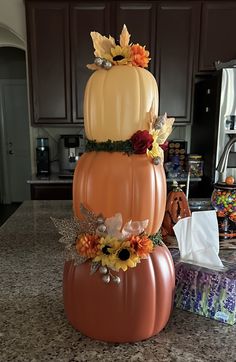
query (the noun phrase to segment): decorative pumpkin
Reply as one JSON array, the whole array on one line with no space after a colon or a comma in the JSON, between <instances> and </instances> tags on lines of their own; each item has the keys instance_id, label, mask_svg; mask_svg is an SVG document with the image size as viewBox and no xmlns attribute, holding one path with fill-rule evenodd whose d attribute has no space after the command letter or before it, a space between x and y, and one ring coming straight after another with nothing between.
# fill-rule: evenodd
<instances>
[{"instance_id":1,"label":"decorative pumpkin","mask_svg":"<svg viewBox=\"0 0 236 362\"><path fill-rule=\"evenodd\" d=\"M173 183L173 190L169 192L168 196L167 197L166 209L164 218L162 226L165 230L170 236L175 236L174 232L173 227L179 220L179 219L191 216L191 211L190 211L187 199L182 189L179 187L177 182Z\"/></svg>"},{"instance_id":2,"label":"decorative pumpkin","mask_svg":"<svg viewBox=\"0 0 236 362\"><path fill-rule=\"evenodd\" d=\"M122 65L120 66L113 66L109 71L101 69L94 72L87 83L85 91L84 102L84 118L85 132L88 139L100 142L109 140L124 140L128 139L138 130L149 130L148 113L151 109L156 116L158 113L158 90L156 80L150 72L140 67Z\"/></svg>"},{"instance_id":3,"label":"decorative pumpkin","mask_svg":"<svg viewBox=\"0 0 236 362\"><path fill-rule=\"evenodd\" d=\"M165 210L166 198L166 182L165 173L162 164L155 165L147 159L147 155L138 155L134 154L129 156L126 154L118 152L111 153L105 152L90 152L84 154L78 162L74 173L73 186L73 202L74 214L82 219L80 212L80 205L81 203L96 214L102 213L104 217L111 217L117 213L121 213L125 223L132 219L139 221L148 219L149 223L146 232L149 234L155 234L159 229L163 220Z\"/></svg>"},{"instance_id":4,"label":"decorative pumpkin","mask_svg":"<svg viewBox=\"0 0 236 362\"><path fill-rule=\"evenodd\" d=\"M78 329L82 333L92 338L109 342L133 342L146 339L156 334L163 329L167 322L171 313L175 284L175 277L173 261L169 251L165 245L161 246L157 246L151 254L134 268L130 268L125 272L113 273L119 276L121 280L120 284L111 283L107 284L103 282L98 272L90 275L90 265L88 262L75 266L73 261L65 263L64 272L64 305L66 314L68 319L74 328Z\"/></svg>"}]
</instances>

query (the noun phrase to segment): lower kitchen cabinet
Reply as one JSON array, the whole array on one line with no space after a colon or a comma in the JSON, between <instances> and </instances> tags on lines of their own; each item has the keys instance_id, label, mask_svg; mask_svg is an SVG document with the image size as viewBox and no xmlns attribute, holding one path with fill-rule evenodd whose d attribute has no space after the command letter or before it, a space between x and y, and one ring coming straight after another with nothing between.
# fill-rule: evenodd
<instances>
[{"instance_id":1,"label":"lower kitchen cabinet","mask_svg":"<svg viewBox=\"0 0 236 362\"><path fill-rule=\"evenodd\" d=\"M72 183L64 183L66 184L60 183L51 183L47 184L37 183L31 184L31 199L34 200L72 200Z\"/></svg>"}]
</instances>

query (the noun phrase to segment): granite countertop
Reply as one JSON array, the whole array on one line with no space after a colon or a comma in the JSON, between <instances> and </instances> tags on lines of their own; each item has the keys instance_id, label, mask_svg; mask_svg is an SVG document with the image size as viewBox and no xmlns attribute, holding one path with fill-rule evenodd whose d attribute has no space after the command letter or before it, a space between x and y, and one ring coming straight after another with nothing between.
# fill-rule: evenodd
<instances>
[{"instance_id":1,"label":"granite countertop","mask_svg":"<svg viewBox=\"0 0 236 362\"><path fill-rule=\"evenodd\" d=\"M39 177L35 175L34 175L29 179L27 181L28 184L72 184L73 180L73 177L59 177L59 174L56 173L51 175L47 177Z\"/></svg>"},{"instance_id":2,"label":"granite countertop","mask_svg":"<svg viewBox=\"0 0 236 362\"><path fill-rule=\"evenodd\" d=\"M155 336L145 341L136 343L118 344L99 342L91 339L74 330L67 320L64 314L62 294L62 282L64 259L63 253L64 247L58 241L59 237L49 217L71 217L72 207L71 201L59 201L25 201L0 229L0 291L0 362L12 361L21 362L42 362L53 361L57 362L96 361L110 362L123 361L163 361L199 362L212 361L236 361L235 348L236 342L236 326L231 326L187 312L175 308L165 329Z\"/></svg>"}]
</instances>

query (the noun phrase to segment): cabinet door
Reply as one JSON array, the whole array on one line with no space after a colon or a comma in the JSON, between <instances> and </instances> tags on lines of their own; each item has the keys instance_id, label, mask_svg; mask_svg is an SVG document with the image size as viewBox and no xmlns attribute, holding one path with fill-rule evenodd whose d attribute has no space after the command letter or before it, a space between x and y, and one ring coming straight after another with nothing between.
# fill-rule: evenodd
<instances>
[{"instance_id":1,"label":"cabinet door","mask_svg":"<svg viewBox=\"0 0 236 362\"><path fill-rule=\"evenodd\" d=\"M197 59L199 31L200 21L200 2L181 2L161 2L158 7L157 28L157 34L156 41L157 45L156 56L156 74L159 85L160 97L160 114L167 112L168 116L175 117L176 123L185 124L190 122L191 102L193 82L193 77L194 63Z\"/></svg>"},{"instance_id":2,"label":"cabinet door","mask_svg":"<svg viewBox=\"0 0 236 362\"><path fill-rule=\"evenodd\" d=\"M132 2L118 2L116 8L116 28L115 32L117 40L119 40L119 36L121 31L124 24L127 26L128 30L131 35L130 39L133 44L138 43L143 46L146 45L146 49L150 52L150 57L152 58L149 64L149 70L154 73L155 55L155 14L156 16L155 4L152 2L142 2L134 1Z\"/></svg>"},{"instance_id":3,"label":"cabinet door","mask_svg":"<svg viewBox=\"0 0 236 362\"><path fill-rule=\"evenodd\" d=\"M222 62L226 62L236 58L236 25L235 27L236 19L236 1L203 1L202 16L201 37L200 48L200 55L199 70L204 71L215 70L214 62L219 60Z\"/></svg>"},{"instance_id":4,"label":"cabinet door","mask_svg":"<svg viewBox=\"0 0 236 362\"><path fill-rule=\"evenodd\" d=\"M62 124L71 122L71 107L70 78L69 35L69 9L67 3L51 1L45 2L28 2L27 0L26 5L28 52L29 75L32 119L32 123L36 125L43 124Z\"/></svg>"},{"instance_id":5,"label":"cabinet door","mask_svg":"<svg viewBox=\"0 0 236 362\"><path fill-rule=\"evenodd\" d=\"M71 200L72 198L72 183L70 184L31 184L31 200Z\"/></svg>"},{"instance_id":6,"label":"cabinet door","mask_svg":"<svg viewBox=\"0 0 236 362\"><path fill-rule=\"evenodd\" d=\"M83 99L85 87L88 79L93 72L85 66L94 62L94 50L92 40L90 33L92 31L96 31L107 36L109 35L109 25L110 17L109 13L110 7L108 2L79 2L77 3L72 3L71 10L71 25L70 29L71 39L72 73L73 115L73 122L83 122Z\"/></svg>"}]
</instances>

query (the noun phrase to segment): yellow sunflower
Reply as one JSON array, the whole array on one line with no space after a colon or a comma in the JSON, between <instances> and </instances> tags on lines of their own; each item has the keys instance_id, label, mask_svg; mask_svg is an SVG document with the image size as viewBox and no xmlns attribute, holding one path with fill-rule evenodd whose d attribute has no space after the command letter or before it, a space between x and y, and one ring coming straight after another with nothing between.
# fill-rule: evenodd
<instances>
[{"instance_id":1,"label":"yellow sunflower","mask_svg":"<svg viewBox=\"0 0 236 362\"><path fill-rule=\"evenodd\" d=\"M136 267L137 263L139 263L140 259L135 252L133 248L131 248L130 243L130 242L125 241L121 243L120 247L117 251L115 255L115 257L113 261L114 265L113 268L118 271L120 268L124 271L126 271L128 267L132 267L130 268Z\"/></svg>"},{"instance_id":2,"label":"yellow sunflower","mask_svg":"<svg viewBox=\"0 0 236 362\"><path fill-rule=\"evenodd\" d=\"M109 60L112 64L119 65L125 65L131 62L131 51L129 46L122 47L118 45L114 46L116 47L111 48L111 54L105 53L107 54L103 54L103 58Z\"/></svg>"},{"instance_id":3,"label":"yellow sunflower","mask_svg":"<svg viewBox=\"0 0 236 362\"><path fill-rule=\"evenodd\" d=\"M104 266L113 267L114 261L114 257L116 252L119 248L120 246L120 242L115 238L109 237L111 236L105 236L107 237L102 237L99 241L98 247L98 251L96 257L92 260L95 262L100 262Z\"/></svg>"}]
</instances>

